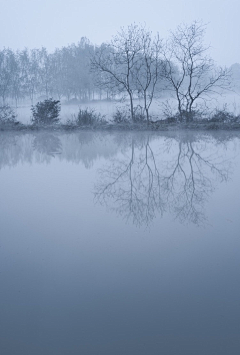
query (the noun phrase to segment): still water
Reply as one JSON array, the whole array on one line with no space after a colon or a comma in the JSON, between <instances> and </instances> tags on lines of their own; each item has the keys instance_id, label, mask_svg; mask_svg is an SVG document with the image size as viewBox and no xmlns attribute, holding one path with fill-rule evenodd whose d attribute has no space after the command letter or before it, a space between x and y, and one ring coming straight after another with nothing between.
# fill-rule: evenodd
<instances>
[{"instance_id":1,"label":"still water","mask_svg":"<svg viewBox=\"0 0 240 355\"><path fill-rule=\"evenodd\" d=\"M1 132L0 140L0 355L11 355L216 355L223 354L236 355L240 353L240 154L240 134L218 132L211 134L197 132L147 133L103 133L86 132L64 133L51 132L25 133L11 133Z\"/></svg>"}]
</instances>

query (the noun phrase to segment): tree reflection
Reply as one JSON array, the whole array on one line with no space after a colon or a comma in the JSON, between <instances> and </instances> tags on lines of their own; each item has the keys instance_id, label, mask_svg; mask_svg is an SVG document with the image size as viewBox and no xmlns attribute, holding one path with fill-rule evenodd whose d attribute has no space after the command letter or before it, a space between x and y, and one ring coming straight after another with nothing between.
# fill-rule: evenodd
<instances>
[{"instance_id":1,"label":"tree reflection","mask_svg":"<svg viewBox=\"0 0 240 355\"><path fill-rule=\"evenodd\" d=\"M178 144L178 153L174 160L168 162L165 172L162 178L162 185L165 197L170 210L174 213L174 216L182 221L189 221L199 225L201 223L206 219L204 213L204 205L207 200L209 195L214 189L214 182L218 179L221 181L227 181L229 167L227 161L223 161L217 154L211 154L206 157L203 156L206 146L205 142L197 143L188 141L184 142L180 141Z\"/></svg>"},{"instance_id":2,"label":"tree reflection","mask_svg":"<svg viewBox=\"0 0 240 355\"><path fill-rule=\"evenodd\" d=\"M44 131L31 133L27 132L0 132L0 169L6 166L14 166L20 163L49 163L55 159L81 164L86 170L100 163L98 179L94 189L95 199L128 220L132 220L137 225L148 224L158 215L162 216L168 211L182 222L190 222L201 225L205 220L205 205L210 195L216 187L217 182L227 181L230 164L224 156L230 146L230 152L234 151L232 144L239 144L240 140L239 132L218 132L202 135L197 132L159 132L155 133L137 132L133 133L121 132L104 133L100 132L61 132Z\"/></svg>"},{"instance_id":3,"label":"tree reflection","mask_svg":"<svg viewBox=\"0 0 240 355\"><path fill-rule=\"evenodd\" d=\"M19 161L24 160L31 163L32 159L31 149L31 145L29 150L29 146L26 144L26 140L24 140L24 144L23 145L20 136L22 136L13 132L0 132L0 169L1 169L6 166L15 166Z\"/></svg>"},{"instance_id":4,"label":"tree reflection","mask_svg":"<svg viewBox=\"0 0 240 355\"><path fill-rule=\"evenodd\" d=\"M55 132L48 130L31 133L27 132L0 132L0 169L5 166L16 166L19 162L24 163L49 163L54 159L64 160L72 162L76 164L82 163L87 169L92 167L97 160L102 157L108 159L117 153L118 147L113 137L105 132L105 134L101 132Z\"/></svg>"},{"instance_id":5,"label":"tree reflection","mask_svg":"<svg viewBox=\"0 0 240 355\"><path fill-rule=\"evenodd\" d=\"M117 161L113 161L111 165L100 170L100 182L96 187L95 197L101 202L107 203L109 199L114 200L114 207L111 208L116 211L125 218L129 218L132 217L134 222L138 224L143 223L147 223L154 218L157 211L162 213L164 208L164 204L161 198L161 194L160 175L156 164L154 155L149 143L149 137L143 147L138 148L135 139L132 140L130 150L131 152L129 161L125 159ZM142 152L141 156L135 154L136 148Z\"/></svg>"},{"instance_id":6,"label":"tree reflection","mask_svg":"<svg viewBox=\"0 0 240 355\"><path fill-rule=\"evenodd\" d=\"M57 154L60 154L62 150L62 145L60 140L57 136L52 133L48 132L44 132L36 135L33 141L33 149L40 153L41 154L45 155L49 155L53 157Z\"/></svg>"},{"instance_id":7,"label":"tree reflection","mask_svg":"<svg viewBox=\"0 0 240 355\"><path fill-rule=\"evenodd\" d=\"M99 180L95 187L94 191L96 200L102 204L106 204L109 208L117 213L127 220L131 219L137 225L147 224L155 218L157 213L163 215L165 211L169 211L182 222L191 222L195 224L201 224L205 221L204 206L211 192L214 190L216 181L227 181L228 177L229 165L227 161L220 157L217 150L208 154L209 149L204 141L194 141L185 138L177 139L166 139L162 147L156 146L156 144L151 147L150 140L148 136L144 144L139 147L133 138L128 151L123 157L116 160L112 160L110 164L99 170Z\"/></svg>"}]
</instances>

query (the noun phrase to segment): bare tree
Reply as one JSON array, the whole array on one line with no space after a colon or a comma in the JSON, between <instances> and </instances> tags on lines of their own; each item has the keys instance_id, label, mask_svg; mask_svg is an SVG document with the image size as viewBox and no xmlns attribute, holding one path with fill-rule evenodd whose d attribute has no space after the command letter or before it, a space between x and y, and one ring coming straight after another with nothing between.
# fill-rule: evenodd
<instances>
[{"instance_id":1,"label":"bare tree","mask_svg":"<svg viewBox=\"0 0 240 355\"><path fill-rule=\"evenodd\" d=\"M53 88L53 81L52 60L52 54L49 54L46 48L42 47L37 53L38 53L39 73L40 85L42 93L46 96L47 100L48 99L50 94L52 94Z\"/></svg>"},{"instance_id":2,"label":"bare tree","mask_svg":"<svg viewBox=\"0 0 240 355\"><path fill-rule=\"evenodd\" d=\"M162 49L162 42L158 34L153 40L150 32L146 31L142 31L142 36L141 40L142 44L142 48L139 60L137 63L135 77L138 93L142 95L144 103L144 109L146 116L148 123L149 121L149 110L156 92L157 84L161 80L162 76L163 63L161 59Z\"/></svg>"},{"instance_id":3,"label":"bare tree","mask_svg":"<svg viewBox=\"0 0 240 355\"><path fill-rule=\"evenodd\" d=\"M17 71L17 64L15 54L12 50L8 49L3 49L0 53L0 96L2 100L3 105L5 105L6 99L9 95L10 97L12 82L13 84L13 79Z\"/></svg>"},{"instance_id":4,"label":"bare tree","mask_svg":"<svg viewBox=\"0 0 240 355\"><path fill-rule=\"evenodd\" d=\"M27 95L30 99L31 100L31 104L33 105L34 97L39 91L40 87L39 78L40 74L39 73L39 68L38 51L37 49L33 49L29 51L25 51L24 58L27 64L26 77L26 90L25 90Z\"/></svg>"},{"instance_id":5,"label":"bare tree","mask_svg":"<svg viewBox=\"0 0 240 355\"><path fill-rule=\"evenodd\" d=\"M16 107L18 106L18 102L20 98L24 98L26 95L28 88L28 81L27 81L29 66L29 58L27 49L22 50L24 51L17 51L14 56L15 56L15 68L14 72L12 76L11 91L11 95L14 100L15 98L15 103Z\"/></svg>"},{"instance_id":6,"label":"bare tree","mask_svg":"<svg viewBox=\"0 0 240 355\"><path fill-rule=\"evenodd\" d=\"M190 25L183 24L178 27L176 31L171 33L171 37L167 43L164 53L164 76L168 83L168 88L173 91L174 96L177 100L180 120L186 118L187 122L192 120L201 100L205 102L209 99L211 94L215 93L220 94L223 89L229 88L229 74L228 70L221 68L216 68L213 61L206 53L209 48L205 46L203 42L206 26L199 22L195 21Z\"/></svg>"},{"instance_id":7,"label":"bare tree","mask_svg":"<svg viewBox=\"0 0 240 355\"><path fill-rule=\"evenodd\" d=\"M125 29L123 27L119 33L113 38L110 44L104 44L96 51L92 61L92 69L98 72L100 80L100 84L109 90L123 95L127 93L130 103L131 120L134 120L134 98L143 94L144 102L144 109L149 119L149 108L152 102L154 92L157 81L159 77L159 57L161 45L161 41L157 38L153 41L151 37L151 33L145 29L145 27L132 24Z\"/></svg>"}]
</instances>

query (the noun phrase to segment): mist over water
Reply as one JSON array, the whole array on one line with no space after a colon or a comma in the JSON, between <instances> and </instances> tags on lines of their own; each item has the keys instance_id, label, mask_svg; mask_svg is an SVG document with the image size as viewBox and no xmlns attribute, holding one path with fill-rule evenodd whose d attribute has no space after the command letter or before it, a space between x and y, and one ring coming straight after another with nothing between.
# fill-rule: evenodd
<instances>
[{"instance_id":1,"label":"mist over water","mask_svg":"<svg viewBox=\"0 0 240 355\"><path fill-rule=\"evenodd\" d=\"M180 354L237 354L240 346L239 334L240 318L239 253L240 249L239 230L240 137L239 133L217 132L210 134L199 132L134 133L118 132L82 132L66 133L48 131L31 133L0 132L0 304L0 350L3 355L22 354L46 355L105 354L171 355Z\"/></svg>"},{"instance_id":2,"label":"mist over water","mask_svg":"<svg viewBox=\"0 0 240 355\"><path fill-rule=\"evenodd\" d=\"M71 120L78 115L79 109L88 109L93 110L97 113L99 113L104 116L107 121L112 121L113 117L116 112L118 108L126 108L128 104L128 100L122 102L117 100L107 101L100 101L96 100L96 101L83 102L78 104L65 104L64 101L62 102L60 115L60 122L65 123L69 120ZM231 92L227 94L220 97L212 94L212 99L208 102L209 112L214 112L215 108L221 110L226 107L228 111L236 115L240 114L240 97L238 93ZM174 100L171 101L171 97L166 96L162 95L158 99L154 99L150 111L152 121L165 118L163 111L163 105L167 98L174 108ZM32 117L31 107L30 103L21 104L20 102L19 107L13 109L17 116L17 120L23 124L27 124L31 123L31 115ZM140 98L139 100L134 100L135 107L136 105L143 106L143 102Z\"/></svg>"}]
</instances>

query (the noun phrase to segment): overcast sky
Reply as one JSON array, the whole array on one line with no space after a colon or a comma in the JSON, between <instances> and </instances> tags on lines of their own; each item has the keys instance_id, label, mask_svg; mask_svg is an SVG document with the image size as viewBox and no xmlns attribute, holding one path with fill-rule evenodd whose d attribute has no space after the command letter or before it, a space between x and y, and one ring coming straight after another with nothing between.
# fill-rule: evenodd
<instances>
[{"instance_id":1,"label":"overcast sky","mask_svg":"<svg viewBox=\"0 0 240 355\"><path fill-rule=\"evenodd\" d=\"M7 47L14 49L33 48L45 47L51 51L55 48L78 42L81 37L87 37L92 43L97 44L110 40L112 35L116 34L121 26L126 26L134 22L141 23L154 32L159 32L161 37L166 38L170 30L174 30L179 23L190 23L195 20L201 20L207 24L206 43L212 45L211 54L218 64L227 66L240 61L240 0L149 0L69 0L65 1L59 0L0 0L0 49Z\"/></svg>"}]
</instances>

